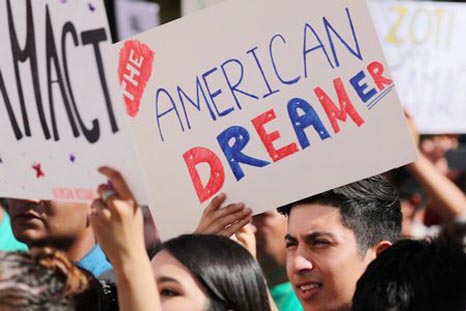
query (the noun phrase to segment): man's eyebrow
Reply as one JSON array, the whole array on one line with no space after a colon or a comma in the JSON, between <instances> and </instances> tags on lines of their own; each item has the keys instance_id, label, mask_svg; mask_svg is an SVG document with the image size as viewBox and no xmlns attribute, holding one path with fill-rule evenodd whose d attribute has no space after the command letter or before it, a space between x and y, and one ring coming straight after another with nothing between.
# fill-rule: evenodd
<instances>
[{"instance_id":1,"label":"man's eyebrow","mask_svg":"<svg viewBox=\"0 0 466 311\"><path fill-rule=\"evenodd\" d=\"M325 237L333 239L337 238L335 236L335 235L329 232L321 232L317 231L309 234L305 235L305 237L304 237L306 241L310 241L314 240L318 238Z\"/></svg>"}]
</instances>

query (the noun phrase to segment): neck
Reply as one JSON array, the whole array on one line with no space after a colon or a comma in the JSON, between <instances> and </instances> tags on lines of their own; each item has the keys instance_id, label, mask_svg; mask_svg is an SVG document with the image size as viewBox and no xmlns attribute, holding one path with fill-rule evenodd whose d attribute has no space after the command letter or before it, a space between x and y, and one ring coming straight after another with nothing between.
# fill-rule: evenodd
<instances>
[{"instance_id":1,"label":"neck","mask_svg":"<svg viewBox=\"0 0 466 311\"><path fill-rule=\"evenodd\" d=\"M31 249L35 248L52 247L56 249L65 253L71 261L76 262L80 261L86 254L90 252L95 245L96 241L93 232L91 228L88 228L82 233L78 236L72 239L64 239L49 241L43 241L27 246Z\"/></svg>"},{"instance_id":2,"label":"neck","mask_svg":"<svg viewBox=\"0 0 466 311\"><path fill-rule=\"evenodd\" d=\"M72 261L77 262L79 261L92 250L96 243L95 237L94 236L92 230L88 230L91 232L85 234L77 239L76 238L75 242L70 245L67 250L64 250L68 256Z\"/></svg>"}]
</instances>

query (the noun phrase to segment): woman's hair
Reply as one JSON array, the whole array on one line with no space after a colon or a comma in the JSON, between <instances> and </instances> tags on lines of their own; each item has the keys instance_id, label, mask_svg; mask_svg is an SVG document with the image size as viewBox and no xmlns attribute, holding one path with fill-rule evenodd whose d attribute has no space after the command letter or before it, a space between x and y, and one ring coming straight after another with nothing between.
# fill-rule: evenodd
<instances>
[{"instance_id":1,"label":"woman's hair","mask_svg":"<svg viewBox=\"0 0 466 311\"><path fill-rule=\"evenodd\" d=\"M49 248L45 248L34 252L25 253L17 252L0 252L0 310L5 311L22 310L26 311L47 310L59 311L70 310L77 310L75 301L76 297L85 296L90 287L91 280L87 274L70 261L64 253Z\"/></svg>"},{"instance_id":2,"label":"woman's hair","mask_svg":"<svg viewBox=\"0 0 466 311\"><path fill-rule=\"evenodd\" d=\"M234 311L270 311L270 307L265 279L257 262L245 248L230 239L221 236L205 235L183 235L167 241L158 246L157 253L163 250L167 251L189 270L197 279L204 288L209 301L206 311L236 310Z\"/></svg>"}]
</instances>

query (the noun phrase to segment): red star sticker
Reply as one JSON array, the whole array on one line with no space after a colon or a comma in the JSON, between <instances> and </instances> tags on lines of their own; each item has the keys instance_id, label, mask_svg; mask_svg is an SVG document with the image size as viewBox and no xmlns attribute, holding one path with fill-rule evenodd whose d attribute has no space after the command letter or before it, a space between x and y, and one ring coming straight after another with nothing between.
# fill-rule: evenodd
<instances>
[{"instance_id":1,"label":"red star sticker","mask_svg":"<svg viewBox=\"0 0 466 311\"><path fill-rule=\"evenodd\" d=\"M45 175L41 168L41 164L39 163L35 164L31 167L36 171L36 178L46 177L45 176Z\"/></svg>"}]
</instances>

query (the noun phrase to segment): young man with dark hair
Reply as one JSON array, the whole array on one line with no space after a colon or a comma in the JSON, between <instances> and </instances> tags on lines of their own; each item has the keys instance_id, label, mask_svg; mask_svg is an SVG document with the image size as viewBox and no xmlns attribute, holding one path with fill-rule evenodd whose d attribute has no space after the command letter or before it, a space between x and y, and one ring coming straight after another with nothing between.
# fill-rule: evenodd
<instances>
[{"instance_id":1,"label":"young man with dark hair","mask_svg":"<svg viewBox=\"0 0 466 311\"><path fill-rule=\"evenodd\" d=\"M397 189L381 176L375 176L307 198L278 209L281 213L288 216L288 229L285 238L287 250L287 274L305 311L336 311L351 310L353 296L357 281L371 261L381 252L398 240L401 232L401 211Z\"/></svg>"},{"instance_id":2,"label":"young man with dark hair","mask_svg":"<svg viewBox=\"0 0 466 311\"><path fill-rule=\"evenodd\" d=\"M418 311L432 311L436 310L449 311L466 311L466 255L460 249L437 240L427 241L403 240L395 244L389 249L376 258L369 266L358 282L353 301L353 311L360 311L372 310L377 311L403 310Z\"/></svg>"}]
</instances>

